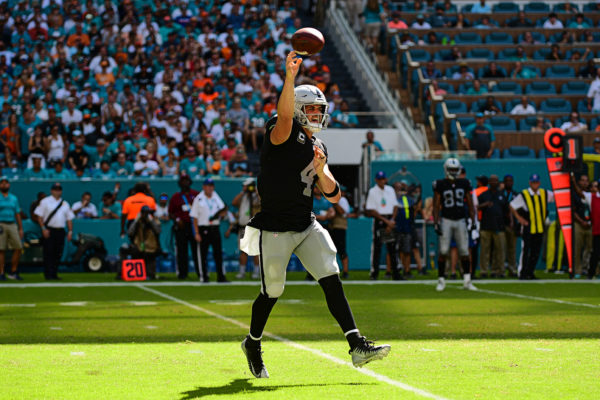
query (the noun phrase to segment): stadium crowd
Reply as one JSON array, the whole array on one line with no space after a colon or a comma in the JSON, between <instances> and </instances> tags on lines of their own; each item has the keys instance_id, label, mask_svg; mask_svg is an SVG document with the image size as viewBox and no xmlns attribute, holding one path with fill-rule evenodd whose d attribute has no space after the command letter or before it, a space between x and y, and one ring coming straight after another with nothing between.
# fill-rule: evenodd
<instances>
[{"instance_id":1,"label":"stadium crowd","mask_svg":"<svg viewBox=\"0 0 600 400\"><path fill-rule=\"evenodd\" d=\"M151 177L156 176L173 177L183 172L193 177L206 175L243 177L257 174L256 155L262 141L264 124L275 113L277 96L283 84L285 54L291 50L290 37L302 24L290 1L267 4L239 1L183 1L157 2L141 0L108 1L8 1L0 3L0 163L6 176L23 179L67 179L88 178L105 179L132 176ZM317 56L304 60L298 83L312 83L320 87L330 100L331 127L355 127L357 122L329 74L329 68Z\"/></svg>"}]
</instances>

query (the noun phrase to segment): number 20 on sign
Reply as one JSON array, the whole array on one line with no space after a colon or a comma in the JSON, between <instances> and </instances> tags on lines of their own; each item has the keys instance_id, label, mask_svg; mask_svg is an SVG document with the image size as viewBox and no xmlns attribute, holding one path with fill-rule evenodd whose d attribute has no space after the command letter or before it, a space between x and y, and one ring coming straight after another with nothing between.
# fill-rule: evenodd
<instances>
[{"instance_id":1,"label":"number 20 on sign","mask_svg":"<svg viewBox=\"0 0 600 400\"><path fill-rule=\"evenodd\" d=\"M122 261L122 279L125 281L138 281L146 279L146 272L145 263L143 259L128 259Z\"/></svg>"}]
</instances>

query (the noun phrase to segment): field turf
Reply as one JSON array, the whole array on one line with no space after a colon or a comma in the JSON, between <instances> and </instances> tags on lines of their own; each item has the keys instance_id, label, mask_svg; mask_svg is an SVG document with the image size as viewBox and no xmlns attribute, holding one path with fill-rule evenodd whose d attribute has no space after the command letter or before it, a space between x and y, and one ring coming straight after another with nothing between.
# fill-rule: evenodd
<instances>
[{"instance_id":1,"label":"field turf","mask_svg":"<svg viewBox=\"0 0 600 400\"><path fill-rule=\"evenodd\" d=\"M600 388L600 288L598 281L556 282L475 282L483 290L469 293L451 282L444 293L435 292L432 280L403 284L347 282L345 289L361 332L378 343L392 344L390 356L358 370L350 365L347 343L328 311L319 285L292 280L272 313L263 342L264 360L272 378L259 380L252 377L239 346L249 324L251 303L258 291L258 284L200 285L190 281L182 285L172 281L117 286L112 278L105 275L64 274L65 281L51 286L30 286L38 276L25 274L27 286L12 283L0 284L0 369L3 379L0 399L422 399L597 399ZM81 286L78 281L92 282L92 286Z\"/></svg>"}]
</instances>

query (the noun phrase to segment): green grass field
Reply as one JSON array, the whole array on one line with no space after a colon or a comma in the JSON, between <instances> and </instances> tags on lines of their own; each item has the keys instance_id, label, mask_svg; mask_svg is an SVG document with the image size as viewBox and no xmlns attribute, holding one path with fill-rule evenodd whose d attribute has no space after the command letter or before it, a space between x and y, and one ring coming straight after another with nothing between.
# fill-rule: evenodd
<instances>
[{"instance_id":1,"label":"green grass field","mask_svg":"<svg viewBox=\"0 0 600 400\"><path fill-rule=\"evenodd\" d=\"M52 287L0 284L0 368L3 379L0 399L420 399L597 399L600 389L600 285L595 282L475 282L483 290L468 293L452 282L444 293L435 292L432 280L400 284L347 282L345 289L361 332L370 338L393 345L389 357L358 370L351 366L347 345L334 319L329 314L321 289L315 283L291 282L271 315L263 343L264 357L271 379L253 379L239 346L248 329L251 304L259 289L257 285L197 285L191 281L183 285L170 281L117 286L110 275L63 274L65 281ZM39 280L38 275L25 275L27 285ZM80 281L95 282L95 286L78 286ZM292 281L303 276L292 274Z\"/></svg>"}]
</instances>

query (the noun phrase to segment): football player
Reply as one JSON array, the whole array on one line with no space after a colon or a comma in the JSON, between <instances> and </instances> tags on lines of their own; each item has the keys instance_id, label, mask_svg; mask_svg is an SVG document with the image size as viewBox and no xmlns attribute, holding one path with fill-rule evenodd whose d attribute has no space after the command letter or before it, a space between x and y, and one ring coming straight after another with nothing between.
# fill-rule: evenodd
<instances>
[{"instance_id":1,"label":"football player","mask_svg":"<svg viewBox=\"0 0 600 400\"><path fill-rule=\"evenodd\" d=\"M471 190L470 182L466 179L458 178L461 168L460 162L454 158L448 158L444 164L445 178L433 182L434 199L433 204L433 214L435 230L439 237L438 278L437 291L443 291L445 287L445 265L452 238L456 242L458 250L464 281L463 287L468 290L477 290L471 281L471 263L469 257L467 219L474 221L475 216L472 198L470 194ZM465 209L465 200L468 205Z\"/></svg>"},{"instance_id":2,"label":"football player","mask_svg":"<svg viewBox=\"0 0 600 400\"><path fill-rule=\"evenodd\" d=\"M343 290L336 258L336 249L328 232L316 221L313 212L313 188L315 184L329 202L336 203L341 199L339 186L327 165L327 148L314 134L325 128L328 122L328 103L322 92L316 86L302 85L294 88L294 82L302 61L293 50L286 57L286 77L277 107L277 115L266 123L264 141L261 151L257 190L261 200L261 210L248 224L241 242L241 250L250 255L259 255L261 283L261 290L252 307L252 313L249 333L242 343L242 350L246 356L251 373L258 378L268 378L268 373L262 359L261 338L269 315L278 298L283 293L287 266L292 254L296 254L309 273L318 281L324 292L328 308L340 326L349 344L354 366L361 366L371 361L385 357L390 351L390 345L376 346L359 333Z\"/></svg>"}]
</instances>

